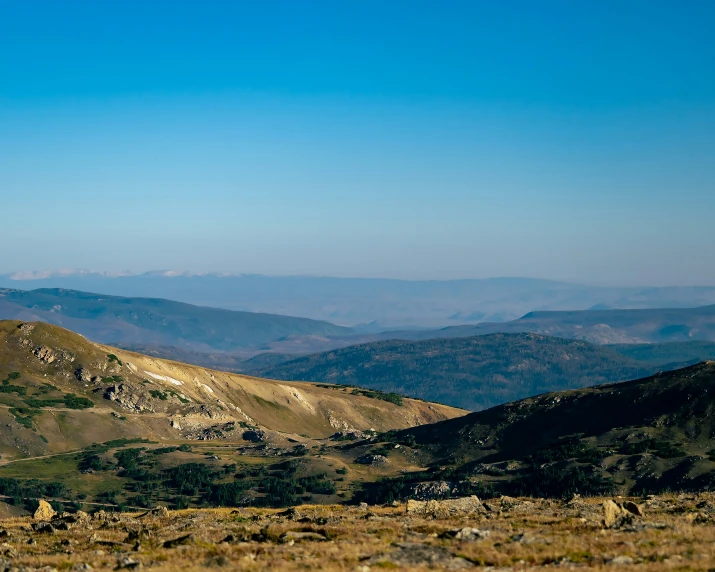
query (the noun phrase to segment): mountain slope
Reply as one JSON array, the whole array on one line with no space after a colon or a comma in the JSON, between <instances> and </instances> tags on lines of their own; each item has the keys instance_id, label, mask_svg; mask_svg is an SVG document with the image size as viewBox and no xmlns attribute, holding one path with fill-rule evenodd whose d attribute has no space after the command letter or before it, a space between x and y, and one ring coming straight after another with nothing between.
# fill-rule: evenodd
<instances>
[{"instance_id":1,"label":"mountain slope","mask_svg":"<svg viewBox=\"0 0 715 572\"><path fill-rule=\"evenodd\" d=\"M407 399L398 404L332 387L278 382L214 371L133 353L89 342L82 336L49 324L2 321L0 327L0 451L3 459L32 456L69 450L112 439L141 437L162 440L201 440L216 439L241 442L245 428L283 442L288 438L322 438L341 430L395 429L449 418L464 413L453 408Z\"/></svg>"},{"instance_id":2,"label":"mountain slope","mask_svg":"<svg viewBox=\"0 0 715 572\"><path fill-rule=\"evenodd\" d=\"M451 474L469 475L486 488L493 487L504 492L540 496L569 496L577 492L581 494L647 492L670 490L709 490L715 485L715 362L708 362L679 370L628 382L547 394L511 403L449 421L399 432L393 438L399 442L407 442L430 458L434 470L421 476L424 480L439 479ZM407 495L408 489L398 482L392 485ZM386 490L383 483L373 494Z\"/></svg>"},{"instance_id":3,"label":"mountain slope","mask_svg":"<svg viewBox=\"0 0 715 572\"><path fill-rule=\"evenodd\" d=\"M233 311L202 307L162 299L146 298L126 298L59 289L44 289L31 291L11 290L0 290L0 319L39 320L69 328L93 339L106 343L158 345L174 346L195 351L232 350L251 346L257 348L268 342L295 336L333 336L349 334L351 330L325 322L287 316Z\"/></svg>"},{"instance_id":4,"label":"mountain slope","mask_svg":"<svg viewBox=\"0 0 715 572\"><path fill-rule=\"evenodd\" d=\"M274 379L316 381L354 385L403 394L474 410L482 409L510 401L550 391L585 387L591 385L640 377L657 371L659 366L626 357L613 349L576 340L567 340L532 334L493 334L464 338L445 338L414 342L395 340L358 345L329 352L301 357L278 365L256 369L253 374Z\"/></svg>"}]
</instances>

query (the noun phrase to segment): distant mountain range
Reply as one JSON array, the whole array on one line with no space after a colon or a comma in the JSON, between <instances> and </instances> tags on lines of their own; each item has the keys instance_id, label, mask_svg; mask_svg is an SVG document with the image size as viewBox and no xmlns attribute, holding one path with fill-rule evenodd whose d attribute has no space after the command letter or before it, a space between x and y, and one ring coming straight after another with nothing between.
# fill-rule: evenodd
<instances>
[{"instance_id":1,"label":"distant mountain range","mask_svg":"<svg viewBox=\"0 0 715 572\"><path fill-rule=\"evenodd\" d=\"M15 319L27 321L41 321L69 328L95 341L111 343L171 346L174 352L187 351L191 352L234 351L251 347L257 352L265 343L293 336L318 337L348 335L352 330L326 322L294 317L202 307L161 299L129 298L59 289L43 289L28 291L0 289L0 319Z\"/></svg>"},{"instance_id":2,"label":"distant mountain range","mask_svg":"<svg viewBox=\"0 0 715 572\"><path fill-rule=\"evenodd\" d=\"M578 340L568 340L529 333L507 334L502 333L462 338L439 338L413 342L396 340L369 343L301 357L279 364L277 355L263 354L244 363L253 375L273 379L297 381L317 381L357 386L415 397L475 411L550 391L580 388L604 383L644 377L663 369L674 369L715 357L715 343L703 342L661 344L653 346L601 346Z\"/></svg>"},{"instance_id":3,"label":"distant mountain range","mask_svg":"<svg viewBox=\"0 0 715 572\"><path fill-rule=\"evenodd\" d=\"M422 281L294 276L274 277L258 275L202 275L174 272L152 272L140 275L95 273L80 271L65 271L57 273L46 272L0 275L0 287L25 290L44 288L60 288L103 293L125 297L165 298L202 306L303 317L356 327L363 333L374 333L389 329L433 328L466 323L501 322L516 319L531 311L556 310L678 308L715 304L715 287L601 287L527 278L499 278L468 280Z\"/></svg>"},{"instance_id":4,"label":"distant mountain range","mask_svg":"<svg viewBox=\"0 0 715 572\"><path fill-rule=\"evenodd\" d=\"M274 366L299 356L335 350L360 344L399 339L409 341L468 337L497 333L533 333L547 336L582 340L597 344L618 344L715 341L715 307L635 310L600 310L561 312L533 312L517 320L456 326L440 329L419 329L370 333L322 321L271 314L235 311L193 305L156 298L130 298L60 289L42 289L31 291L0 289L0 319L39 320L73 329L94 341L116 345L158 357L190 362L199 365L231 371L247 371ZM671 360L656 359L658 364L688 362L690 358L682 355L683 349L675 349ZM700 349L693 349L693 357L708 357Z\"/></svg>"}]
</instances>

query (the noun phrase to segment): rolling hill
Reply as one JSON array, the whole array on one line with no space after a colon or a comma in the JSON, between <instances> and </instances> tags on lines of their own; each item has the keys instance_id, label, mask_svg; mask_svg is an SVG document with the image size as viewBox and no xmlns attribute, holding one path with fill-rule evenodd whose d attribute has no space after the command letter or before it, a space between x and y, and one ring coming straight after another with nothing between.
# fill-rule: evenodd
<instances>
[{"instance_id":1,"label":"rolling hill","mask_svg":"<svg viewBox=\"0 0 715 572\"><path fill-rule=\"evenodd\" d=\"M442 488L448 491L459 482L468 482L485 496L501 493L511 495L572 498L574 494L589 495L655 493L669 491L710 491L715 484L715 362L707 362L690 367L637 380L582 389L551 393L499 406L452 420L395 433L390 441L405 444L421 454L428 470L367 485L364 498L376 502L412 496L417 485L424 487L429 483L447 483Z\"/></svg>"},{"instance_id":2,"label":"rolling hill","mask_svg":"<svg viewBox=\"0 0 715 572\"><path fill-rule=\"evenodd\" d=\"M311 384L278 382L208 370L203 368L154 358L90 342L84 337L53 325L3 320L0 325L0 454L3 460L52 454L88 446L94 443L129 438L181 441L211 440L243 442L246 430L281 443L326 437L339 431L387 430L436 421L463 414L461 410L409 399L381 400L382 395L372 392L355 393L344 389Z\"/></svg>"},{"instance_id":3,"label":"rolling hill","mask_svg":"<svg viewBox=\"0 0 715 572\"><path fill-rule=\"evenodd\" d=\"M322 338L349 334L352 330L326 322L278 315L234 311L202 307L157 298L127 298L60 289L44 289L29 291L0 289L0 319L16 319L26 321L41 321L63 326L99 342L126 345L138 344L175 347L181 350L208 352L233 350L252 347L257 350L265 343L297 336Z\"/></svg>"},{"instance_id":4,"label":"rolling hill","mask_svg":"<svg viewBox=\"0 0 715 572\"><path fill-rule=\"evenodd\" d=\"M620 346L616 348L595 345L579 340L568 340L527 333L523 334L495 334L462 338L440 338L415 342L395 340L364 344L298 358L278 364L260 365L253 370L253 374L274 379L316 381L353 385L397 393L448 404L471 410L477 410L550 391L579 388L597 384L636 378L654 373L667 364L671 368L686 365L715 355L715 344L701 344L687 351L683 348L674 349L670 343L657 348ZM688 359L675 360L679 355ZM246 363L257 363L255 358Z\"/></svg>"}]
</instances>

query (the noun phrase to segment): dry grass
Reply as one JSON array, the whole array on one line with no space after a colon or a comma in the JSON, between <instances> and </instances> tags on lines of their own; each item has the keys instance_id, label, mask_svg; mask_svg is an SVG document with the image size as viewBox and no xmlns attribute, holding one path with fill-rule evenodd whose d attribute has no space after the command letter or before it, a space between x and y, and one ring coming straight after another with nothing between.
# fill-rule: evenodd
<instances>
[{"instance_id":1,"label":"dry grass","mask_svg":"<svg viewBox=\"0 0 715 572\"><path fill-rule=\"evenodd\" d=\"M39 568L47 566L60 570L78 569L85 562L96 569L112 569L135 562L159 570L200 570L213 567L240 570L350 570L471 568L479 565L505 569L526 569L546 566L568 567L662 569L715 569L715 494L653 497L644 504L645 515L612 530L602 525L601 499L580 499L570 502L530 499L491 501L492 512L442 520L408 515L404 505L396 507L301 506L289 511L254 509L215 509L174 511L165 516L126 514L106 520L94 519L87 524L74 524L70 530L47 533L33 532L31 518L11 518L0 521L7 535L0 539L0 549L7 566ZM455 540L448 532L472 526L488 533L488 537L476 540ZM319 537L293 540L282 535L287 532L312 532ZM164 548L164 542L192 534L185 544L172 548Z\"/></svg>"}]
</instances>

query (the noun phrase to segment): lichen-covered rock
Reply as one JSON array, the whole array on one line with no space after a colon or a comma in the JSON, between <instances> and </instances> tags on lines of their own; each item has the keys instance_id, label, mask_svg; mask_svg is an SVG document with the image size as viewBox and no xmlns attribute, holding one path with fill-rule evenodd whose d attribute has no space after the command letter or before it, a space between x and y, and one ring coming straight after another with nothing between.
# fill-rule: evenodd
<instances>
[{"instance_id":1,"label":"lichen-covered rock","mask_svg":"<svg viewBox=\"0 0 715 572\"><path fill-rule=\"evenodd\" d=\"M40 499L38 507L33 515L33 519L41 521L50 521L57 513L47 501Z\"/></svg>"}]
</instances>

